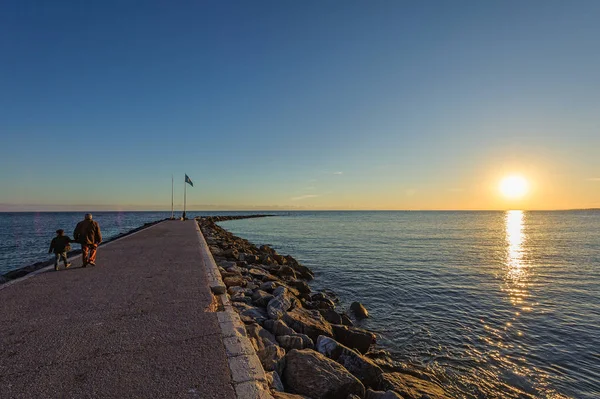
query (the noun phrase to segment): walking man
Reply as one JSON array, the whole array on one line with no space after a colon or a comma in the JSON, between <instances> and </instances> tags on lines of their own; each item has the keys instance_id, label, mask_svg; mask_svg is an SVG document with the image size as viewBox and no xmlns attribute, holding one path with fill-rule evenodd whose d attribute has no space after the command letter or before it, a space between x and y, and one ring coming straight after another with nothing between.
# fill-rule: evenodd
<instances>
[{"instance_id":1,"label":"walking man","mask_svg":"<svg viewBox=\"0 0 600 399\"><path fill-rule=\"evenodd\" d=\"M95 262L98 245L102 242L102 238L100 228L97 222L92 220L92 214L87 213L84 220L78 223L73 234L75 241L81 244L82 250L82 259L83 263L82 267L85 267L89 264L95 267Z\"/></svg>"}]
</instances>

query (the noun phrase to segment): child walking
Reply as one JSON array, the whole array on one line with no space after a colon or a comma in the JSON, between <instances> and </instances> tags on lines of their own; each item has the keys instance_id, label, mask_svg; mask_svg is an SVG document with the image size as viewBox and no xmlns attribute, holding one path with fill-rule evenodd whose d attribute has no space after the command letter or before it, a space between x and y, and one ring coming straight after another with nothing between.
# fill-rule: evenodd
<instances>
[{"instance_id":1,"label":"child walking","mask_svg":"<svg viewBox=\"0 0 600 399\"><path fill-rule=\"evenodd\" d=\"M71 249L70 245L71 239L67 236L64 235L64 230L60 229L56 231L57 235L56 237L52 239L50 246L49 253L54 252L55 256L55 261L54 268L56 272L58 269L59 260L60 258L63 262L66 269L72 265L67 262L67 253Z\"/></svg>"}]
</instances>

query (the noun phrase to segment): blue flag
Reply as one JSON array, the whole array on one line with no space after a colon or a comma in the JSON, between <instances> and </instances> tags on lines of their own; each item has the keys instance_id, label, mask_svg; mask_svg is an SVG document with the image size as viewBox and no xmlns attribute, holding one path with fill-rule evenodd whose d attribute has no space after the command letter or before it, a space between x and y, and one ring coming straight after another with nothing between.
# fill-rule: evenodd
<instances>
[{"instance_id":1,"label":"blue flag","mask_svg":"<svg viewBox=\"0 0 600 399\"><path fill-rule=\"evenodd\" d=\"M191 185L193 188L193 183L190 178L189 178L187 174L185 174L185 183L187 183Z\"/></svg>"}]
</instances>

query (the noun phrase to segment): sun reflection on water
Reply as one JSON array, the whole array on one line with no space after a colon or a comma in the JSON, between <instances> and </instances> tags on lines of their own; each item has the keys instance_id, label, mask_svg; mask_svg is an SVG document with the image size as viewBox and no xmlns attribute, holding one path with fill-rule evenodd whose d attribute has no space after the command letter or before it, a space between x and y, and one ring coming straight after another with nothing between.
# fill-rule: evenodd
<instances>
[{"instance_id":1,"label":"sun reflection on water","mask_svg":"<svg viewBox=\"0 0 600 399\"><path fill-rule=\"evenodd\" d=\"M507 275L507 290L513 305L523 305L524 299L528 296L527 287L527 281L528 273L524 255L525 253L526 236L524 227L525 223L525 212L518 210L506 211L505 224L507 251L506 259Z\"/></svg>"}]
</instances>

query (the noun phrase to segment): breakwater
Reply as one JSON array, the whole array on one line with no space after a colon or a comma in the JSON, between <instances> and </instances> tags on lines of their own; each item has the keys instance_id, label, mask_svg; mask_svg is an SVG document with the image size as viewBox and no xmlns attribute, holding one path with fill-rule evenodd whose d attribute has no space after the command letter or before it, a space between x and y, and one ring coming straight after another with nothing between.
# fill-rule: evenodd
<instances>
[{"instance_id":1,"label":"breakwater","mask_svg":"<svg viewBox=\"0 0 600 399\"><path fill-rule=\"evenodd\" d=\"M449 398L442 386L406 366L396 364L387 352L376 347L376 333L354 326L357 320L368 316L368 312L358 302L351 304L352 312L338 308L338 297L330 289L314 293L309 284L314 275L312 271L298 262L291 255L282 255L267 245L257 246L224 230L216 222L232 220L228 217L205 217L197 220L217 264L231 302L245 324L247 333L268 376L271 387L275 392L287 392L313 398L330 397L389 398L420 398L426 396L432 398ZM282 393L276 393L275 397L292 397Z\"/></svg>"}]
</instances>

